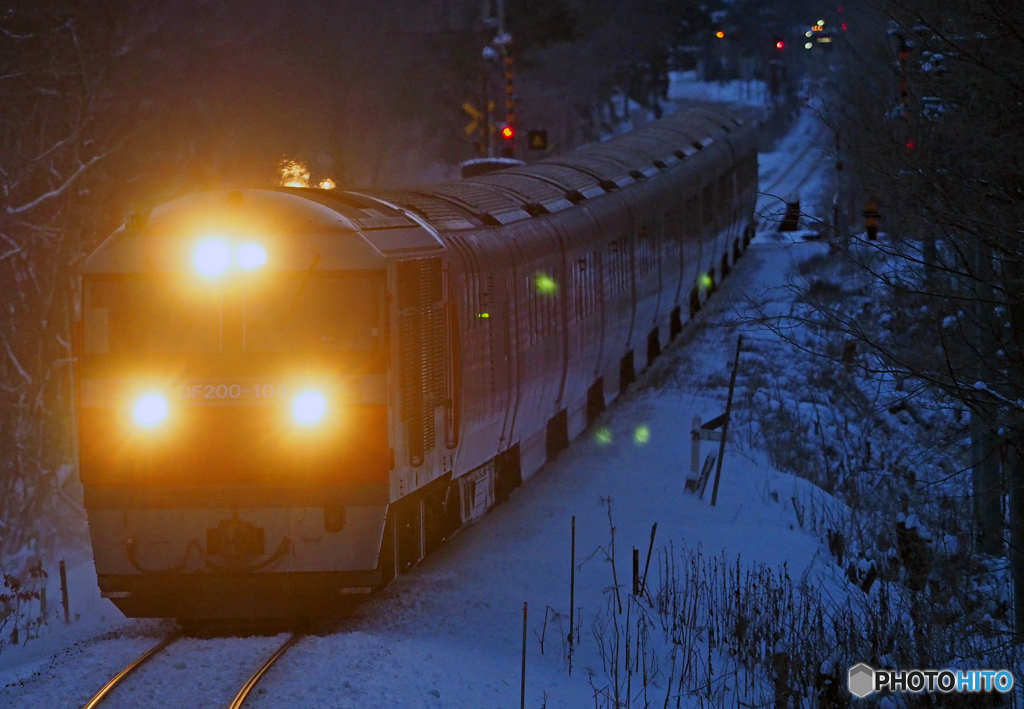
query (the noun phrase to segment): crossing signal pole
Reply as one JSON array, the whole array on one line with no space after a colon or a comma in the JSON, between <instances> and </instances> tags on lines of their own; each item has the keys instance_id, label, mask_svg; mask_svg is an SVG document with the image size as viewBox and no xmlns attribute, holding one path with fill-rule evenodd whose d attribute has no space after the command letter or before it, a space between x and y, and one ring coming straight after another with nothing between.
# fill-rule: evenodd
<instances>
[{"instance_id":1,"label":"crossing signal pole","mask_svg":"<svg viewBox=\"0 0 1024 709\"><path fill-rule=\"evenodd\" d=\"M480 109L464 103L464 109L474 120L465 128L467 135L472 136L479 128L481 136L474 143L479 153L488 157L495 157L495 132L501 130L501 156L514 158L516 131L514 73L514 61L508 49L513 37L505 31L504 0L483 0L481 19L483 47L482 53L481 90ZM490 98L495 63L500 63L505 81L505 122L500 122L492 113L493 103Z\"/></svg>"},{"instance_id":2,"label":"crossing signal pole","mask_svg":"<svg viewBox=\"0 0 1024 709\"><path fill-rule=\"evenodd\" d=\"M497 0L497 9L498 33L494 42L500 49L505 81L505 99L506 119L502 134L504 141L502 153L504 157L515 158L515 151L516 124L515 117L514 68L514 62L509 50L509 45L512 40L511 35L507 34L505 28L505 5L504 0Z\"/></svg>"},{"instance_id":3,"label":"crossing signal pole","mask_svg":"<svg viewBox=\"0 0 1024 709\"><path fill-rule=\"evenodd\" d=\"M514 70L513 59L508 50L507 44L502 43L502 51L504 58L504 62L506 86L506 124L501 135L505 138L504 157L515 158L515 105L514 82Z\"/></svg>"}]
</instances>

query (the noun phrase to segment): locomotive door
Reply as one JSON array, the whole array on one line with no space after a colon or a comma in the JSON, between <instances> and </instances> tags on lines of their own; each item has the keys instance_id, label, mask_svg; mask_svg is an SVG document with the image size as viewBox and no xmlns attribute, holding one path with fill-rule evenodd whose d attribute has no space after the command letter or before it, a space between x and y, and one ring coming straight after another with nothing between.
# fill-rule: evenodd
<instances>
[{"instance_id":1,"label":"locomotive door","mask_svg":"<svg viewBox=\"0 0 1024 709\"><path fill-rule=\"evenodd\" d=\"M440 257L399 261L396 265L399 350L400 419L405 425L409 466L423 465L428 453L435 448L440 435L443 444L454 445L455 430L438 431L439 424L442 429L454 428L454 367L452 361L452 323L447 316L444 300L444 274Z\"/></svg>"}]
</instances>

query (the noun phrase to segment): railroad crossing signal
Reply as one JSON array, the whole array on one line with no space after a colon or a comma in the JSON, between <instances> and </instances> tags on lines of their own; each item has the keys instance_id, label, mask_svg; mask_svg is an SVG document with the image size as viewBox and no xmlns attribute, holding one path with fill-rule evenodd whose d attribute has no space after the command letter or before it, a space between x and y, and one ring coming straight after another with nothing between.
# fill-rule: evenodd
<instances>
[{"instance_id":1,"label":"railroad crossing signal","mask_svg":"<svg viewBox=\"0 0 1024 709\"><path fill-rule=\"evenodd\" d=\"M474 105L467 101L462 106L464 112L472 118L471 122L464 127L464 131L467 136L471 136L477 132L484 133L485 114L474 106ZM490 113L494 108L494 101L489 101L487 107L487 112ZM491 129L493 133L494 128L492 125Z\"/></svg>"},{"instance_id":2,"label":"railroad crossing signal","mask_svg":"<svg viewBox=\"0 0 1024 709\"><path fill-rule=\"evenodd\" d=\"M546 130L531 130L527 132L528 140L528 146L530 150L548 150L548 139Z\"/></svg>"}]
</instances>

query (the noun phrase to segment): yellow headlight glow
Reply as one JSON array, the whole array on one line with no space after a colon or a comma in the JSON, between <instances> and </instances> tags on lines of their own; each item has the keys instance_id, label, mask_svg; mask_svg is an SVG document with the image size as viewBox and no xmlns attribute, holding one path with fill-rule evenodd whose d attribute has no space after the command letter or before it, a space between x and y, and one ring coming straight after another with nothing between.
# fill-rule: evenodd
<instances>
[{"instance_id":1,"label":"yellow headlight glow","mask_svg":"<svg viewBox=\"0 0 1024 709\"><path fill-rule=\"evenodd\" d=\"M205 276L212 277L218 276L227 270L230 260L230 255L228 247L224 242L216 240L202 242L194 251L193 258L196 269Z\"/></svg>"},{"instance_id":2,"label":"yellow headlight glow","mask_svg":"<svg viewBox=\"0 0 1024 709\"><path fill-rule=\"evenodd\" d=\"M244 268L249 270L257 268L265 264L267 259L267 255L265 249L257 244L253 243L246 243L239 247L237 255L239 264Z\"/></svg>"},{"instance_id":3,"label":"yellow headlight glow","mask_svg":"<svg viewBox=\"0 0 1024 709\"><path fill-rule=\"evenodd\" d=\"M133 408L133 417L138 425L145 428L152 428L158 425L164 421L168 412L168 405L166 399L159 394L146 394L137 400Z\"/></svg>"},{"instance_id":4,"label":"yellow headlight glow","mask_svg":"<svg viewBox=\"0 0 1024 709\"><path fill-rule=\"evenodd\" d=\"M326 398L321 393L314 391L301 392L294 400L292 410L296 422L302 425L312 425L317 423L324 418L327 408Z\"/></svg>"}]
</instances>

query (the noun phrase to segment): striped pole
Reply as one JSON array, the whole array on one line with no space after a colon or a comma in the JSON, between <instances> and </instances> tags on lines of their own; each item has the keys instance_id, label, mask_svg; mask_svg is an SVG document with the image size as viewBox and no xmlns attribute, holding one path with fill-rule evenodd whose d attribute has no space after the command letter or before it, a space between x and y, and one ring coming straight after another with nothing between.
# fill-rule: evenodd
<instances>
[{"instance_id":1,"label":"striped pole","mask_svg":"<svg viewBox=\"0 0 1024 709\"><path fill-rule=\"evenodd\" d=\"M502 51L503 51L506 86L506 123L513 131L513 137L509 142L507 148L509 152L508 157L515 157L515 132L516 128L515 121L514 72L513 60L507 48L503 46Z\"/></svg>"}]
</instances>

